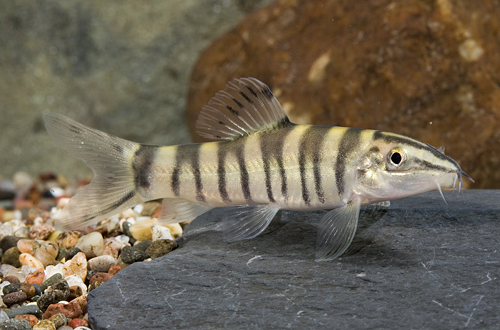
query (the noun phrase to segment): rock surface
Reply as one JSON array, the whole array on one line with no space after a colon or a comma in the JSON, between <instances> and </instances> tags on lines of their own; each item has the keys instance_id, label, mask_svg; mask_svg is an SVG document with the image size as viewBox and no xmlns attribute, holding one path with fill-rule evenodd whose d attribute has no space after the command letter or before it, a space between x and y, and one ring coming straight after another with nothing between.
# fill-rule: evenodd
<instances>
[{"instance_id":1,"label":"rock surface","mask_svg":"<svg viewBox=\"0 0 500 330\"><path fill-rule=\"evenodd\" d=\"M495 0L470 1L466 0L410 0L404 1L384 0L366 1L282 0L249 15L234 29L212 44L200 57L193 71L187 105L192 136L195 140L202 141L195 131L195 122L203 105L232 78L252 76L268 84L280 101L293 122L307 124L334 125L385 130L408 135L438 147L445 146L447 152L477 181L473 188L500 188L500 157L493 156L500 153L500 95L500 56L497 56L500 45L500 8Z\"/></svg>"},{"instance_id":2,"label":"rock surface","mask_svg":"<svg viewBox=\"0 0 500 330\"><path fill-rule=\"evenodd\" d=\"M184 119L185 101L191 69L199 53L214 39L234 26L245 15L272 0L243 1L239 0L150 0L146 2L129 1L81 1L49 0L40 2L26 1L0 1L0 89L2 93L0 104L2 138L0 148L1 175L9 176L20 170L37 173L47 169L73 177L75 173L90 174L83 164L57 150L44 130L41 115L48 112L58 112L110 133L141 142L164 144L188 142L189 135Z\"/></svg>"},{"instance_id":3,"label":"rock surface","mask_svg":"<svg viewBox=\"0 0 500 330\"><path fill-rule=\"evenodd\" d=\"M217 209L200 217L188 226L180 248L151 262L132 264L88 295L89 320L92 329L160 329L164 328L189 329L300 329L383 329L457 329L470 328L495 329L500 321L497 308L500 304L500 255L499 248L500 226L500 191L444 192L449 205L445 205L437 191L393 202L387 212L368 211L362 214L359 231L346 255L333 262L314 263L316 224L323 212L282 212L264 233L255 239L229 244L222 241L222 234L216 230L218 221L223 215L223 209Z\"/></svg>"}]
</instances>

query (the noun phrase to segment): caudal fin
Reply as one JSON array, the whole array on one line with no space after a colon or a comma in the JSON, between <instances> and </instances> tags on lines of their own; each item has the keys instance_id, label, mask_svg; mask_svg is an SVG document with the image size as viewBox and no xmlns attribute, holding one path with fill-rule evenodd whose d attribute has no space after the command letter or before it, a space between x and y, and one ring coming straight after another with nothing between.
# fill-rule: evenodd
<instances>
[{"instance_id":1,"label":"caudal fin","mask_svg":"<svg viewBox=\"0 0 500 330\"><path fill-rule=\"evenodd\" d=\"M45 114L43 118L48 132L55 144L67 151L71 155L82 160L93 170L94 176L90 184L80 189L57 217L55 226L62 229L75 229L90 225L142 202L144 200L137 191L133 165L135 152L141 148L140 144L128 141L85 126L60 114Z\"/></svg>"}]
</instances>

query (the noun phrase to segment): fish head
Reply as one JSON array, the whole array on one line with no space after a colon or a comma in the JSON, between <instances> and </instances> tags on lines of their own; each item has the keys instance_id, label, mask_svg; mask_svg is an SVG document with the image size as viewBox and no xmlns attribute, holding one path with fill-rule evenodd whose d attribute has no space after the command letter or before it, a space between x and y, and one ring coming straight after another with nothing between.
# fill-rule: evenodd
<instances>
[{"instance_id":1,"label":"fish head","mask_svg":"<svg viewBox=\"0 0 500 330\"><path fill-rule=\"evenodd\" d=\"M471 178L461 169L457 162L429 144L398 134L375 131L372 141L366 147L367 151L361 156L357 166L357 176L355 192L360 196L365 203L370 203L401 198L433 190L452 187L460 190L463 184L462 177L464 176L473 182Z\"/></svg>"}]
</instances>

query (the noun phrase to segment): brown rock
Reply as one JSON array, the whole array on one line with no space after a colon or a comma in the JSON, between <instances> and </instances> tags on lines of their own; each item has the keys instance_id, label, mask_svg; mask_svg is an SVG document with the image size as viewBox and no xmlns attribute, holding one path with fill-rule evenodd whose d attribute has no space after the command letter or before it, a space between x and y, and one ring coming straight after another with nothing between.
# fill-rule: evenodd
<instances>
[{"instance_id":1,"label":"brown rock","mask_svg":"<svg viewBox=\"0 0 500 330\"><path fill-rule=\"evenodd\" d=\"M22 315L16 315L15 318L19 319L23 319L28 321L32 327L39 322L38 318L36 316L29 314L24 314Z\"/></svg>"},{"instance_id":2,"label":"brown rock","mask_svg":"<svg viewBox=\"0 0 500 330\"><path fill-rule=\"evenodd\" d=\"M95 282L99 282L103 283L112 278L113 276L112 274L106 273L97 273L90 279L89 284L93 284Z\"/></svg>"},{"instance_id":3,"label":"brown rock","mask_svg":"<svg viewBox=\"0 0 500 330\"><path fill-rule=\"evenodd\" d=\"M51 304L44 313L43 315L43 319L47 319L51 317L56 314L61 313L68 318L75 318L83 314L84 313L81 308L79 304L74 302L74 300L67 304L66 304L61 303Z\"/></svg>"},{"instance_id":4,"label":"brown rock","mask_svg":"<svg viewBox=\"0 0 500 330\"><path fill-rule=\"evenodd\" d=\"M31 284L27 283L21 283L20 285L21 291L25 293L26 294L28 299L32 298L35 295L36 291L35 287Z\"/></svg>"},{"instance_id":5,"label":"brown rock","mask_svg":"<svg viewBox=\"0 0 500 330\"><path fill-rule=\"evenodd\" d=\"M230 80L236 77L253 76L268 84L280 101L292 121L297 123L334 125L385 130L408 135L436 146L445 146L447 153L459 163L476 181L473 188L500 188L500 143L500 87L500 58L497 54L500 47L500 8L494 0L470 1L442 1L410 0L402 2L390 0L365 1L282 0L266 7L248 16L240 25L211 45L200 57L192 73L187 109L193 138L202 141L195 133L195 121L203 105Z\"/></svg>"},{"instance_id":6,"label":"brown rock","mask_svg":"<svg viewBox=\"0 0 500 330\"><path fill-rule=\"evenodd\" d=\"M68 231L66 232L62 232L56 239L56 243L61 247L68 249L74 248L82 234L80 231Z\"/></svg>"},{"instance_id":7,"label":"brown rock","mask_svg":"<svg viewBox=\"0 0 500 330\"><path fill-rule=\"evenodd\" d=\"M41 285L43 281L45 276L44 270L45 269L41 268L34 271L30 274L27 277L25 281L27 283Z\"/></svg>"},{"instance_id":8,"label":"brown rock","mask_svg":"<svg viewBox=\"0 0 500 330\"><path fill-rule=\"evenodd\" d=\"M13 276L6 276L2 278L2 282L8 281L9 282L12 284L19 284L20 282L20 281L17 277Z\"/></svg>"},{"instance_id":9,"label":"brown rock","mask_svg":"<svg viewBox=\"0 0 500 330\"><path fill-rule=\"evenodd\" d=\"M3 296L3 302L7 305L9 306L18 303L20 303L26 300L27 298L27 294L21 291L18 291L16 292L9 293Z\"/></svg>"},{"instance_id":10,"label":"brown rock","mask_svg":"<svg viewBox=\"0 0 500 330\"><path fill-rule=\"evenodd\" d=\"M71 286L70 289L70 294L68 298L69 302L70 301L82 295L83 293L83 291L81 287L79 286Z\"/></svg>"},{"instance_id":11,"label":"brown rock","mask_svg":"<svg viewBox=\"0 0 500 330\"><path fill-rule=\"evenodd\" d=\"M90 327L88 321L85 320L80 318L75 318L69 322L68 325L74 329L80 326Z\"/></svg>"},{"instance_id":12,"label":"brown rock","mask_svg":"<svg viewBox=\"0 0 500 330\"><path fill-rule=\"evenodd\" d=\"M117 274L118 272L122 270L122 267L118 265L114 265L110 267L108 271L108 274L113 275L113 276Z\"/></svg>"}]
</instances>

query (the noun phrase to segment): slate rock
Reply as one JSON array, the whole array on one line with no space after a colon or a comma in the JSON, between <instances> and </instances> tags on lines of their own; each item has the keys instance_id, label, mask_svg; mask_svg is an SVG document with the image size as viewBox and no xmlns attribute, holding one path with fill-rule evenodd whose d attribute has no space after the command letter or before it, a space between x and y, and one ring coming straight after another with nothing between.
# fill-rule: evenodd
<instances>
[{"instance_id":1,"label":"slate rock","mask_svg":"<svg viewBox=\"0 0 500 330\"><path fill-rule=\"evenodd\" d=\"M495 329L500 321L497 307L500 303L498 238L500 234L500 191L444 192L447 206L436 191L393 202L386 212L366 211L361 215L359 231L347 253L335 261L315 263L316 226L323 212L280 212L266 231L254 239L228 244L223 242L217 221L224 216L224 209L215 209L192 222L179 242L181 248L147 263L134 263L88 294L89 323L92 329L147 329L168 327L178 329L333 329L453 329L470 328Z\"/></svg>"},{"instance_id":2,"label":"slate rock","mask_svg":"<svg viewBox=\"0 0 500 330\"><path fill-rule=\"evenodd\" d=\"M142 261L150 257L148 254L141 250L136 249L130 246L126 246L122 248L120 255L122 261L129 264L139 261Z\"/></svg>"},{"instance_id":3,"label":"slate rock","mask_svg":"<svg viewBox=\"0 0 500 330\"><path fill-rule=\"evenodd\" d=\"M192 138L196 141L202 141L196 130L196 121L203 106L233 78L253 76L270 86L293 123L339 126L376 129L408 135L437 147L444 146L449 153L476 182L471 188L500 188L500 157L491 156L500 153L500 134L499 125L500 94L497 83L500 79L500 58L488 54L496 54L500 46L500 8L495 0L468 1L388 0L366 1L285 0L278 1L248 16L235 28L211 44L200 56L192 72L189 90L187 109ZM482 19L473 19L474 14Z\"/></svg>"}]
</instances>

